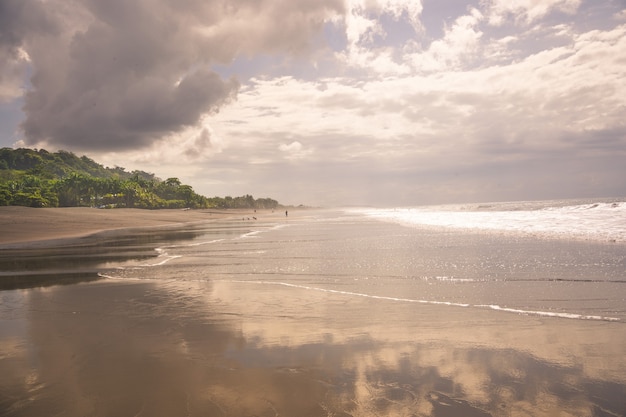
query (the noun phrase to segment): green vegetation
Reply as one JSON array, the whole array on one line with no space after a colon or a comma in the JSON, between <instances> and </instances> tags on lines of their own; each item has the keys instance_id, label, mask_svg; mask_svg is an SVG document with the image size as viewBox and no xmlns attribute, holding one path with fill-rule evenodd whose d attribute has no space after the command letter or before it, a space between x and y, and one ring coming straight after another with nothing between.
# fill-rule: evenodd
<instances>
[{"instance_id":1,"label":"green vegetation","mask_svg":"<svg viewBox=\"0 0 626 417\"><path fill-rule=\"evenodd\" d=\"M152 209L167 208L230 208L273 209L279 207L278 202L269 198L255 199L250 195L239 197L217 197L209 198L195 193L191 186L183 184L178 178L169 178L163 181L151 174L141 171L126 172L124 168L119 167L111 168L105 167L85 156L79 157L70 152L62 151L51 153L45 150L0 148L0 206L13 205L35 207L71 207L80 206L110 208L119 207Z\"/></svg>"}]
</instances>

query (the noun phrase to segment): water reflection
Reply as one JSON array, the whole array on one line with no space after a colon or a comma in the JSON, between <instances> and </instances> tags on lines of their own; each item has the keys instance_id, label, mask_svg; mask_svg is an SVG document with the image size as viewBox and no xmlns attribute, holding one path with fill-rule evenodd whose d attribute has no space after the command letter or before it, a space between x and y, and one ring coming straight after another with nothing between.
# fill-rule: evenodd
<instances>
[{"instance_id":1,"label":"water reflection","mask_svg":"<svg viewBox=\"0 0 626 417\"><path fill-rule=\"evenodd\" d=\"M27 288L92 281L99 279L98 273L129 261L139 261L158 256L157 247L164 244L173 245L177 242L188 242L201 237L231 235L241 233L241 227L215 226L208 224L191 224L181 228L148 228L100 233L78 239L59 240L55 242L44 242L40 244L6 245L0 248L0 290Z\"/></svg>"},{"instance_id":2,"label":"water reflection","mask_svg":"<svg viewBox=\"0 0 626 417\"><path fill-rule=\"evenodd\" d=\"M0 416L103 416L120 415L143 416L276 416L406 416L626 415L624 371L624 330L620 323L595 323L560 320L531 320L513 315L493 315L489 312L467 312L443 306L396 305L329 294L318 294L232 282L105 282L0 293ZM614 346L606 346L605 338L613 340ZM569 345L578 339L579 347ZM593 362L600 357L605 363Z\"/></svg>"}]
</instances>

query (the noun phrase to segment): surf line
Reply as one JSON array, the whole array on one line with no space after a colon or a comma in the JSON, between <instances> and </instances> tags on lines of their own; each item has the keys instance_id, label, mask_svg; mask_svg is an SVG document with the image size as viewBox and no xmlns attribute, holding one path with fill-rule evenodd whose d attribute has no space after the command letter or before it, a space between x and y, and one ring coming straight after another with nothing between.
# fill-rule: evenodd
<instances>
[{"instance_id":1,"label":"surf line","mask_svg":"<svg viewBox=\"0 0 626 417\"><path fill-rule=\"evenodd\" d=\"M345 295L384 300L427 304L442 305L464 307L471 307L470 304L425 300L420 300L385 296L381 296L345 291L306 286L274 281L256 281L232 280L227 282L267 285L273 285L289 287L308 290Z\"/></svg>"},{"instance_id":2,"label":"surf line","mask_svg":"<svg viewBox=\"0 0 626 417\"><path fill-rule=\"evenodd\" d=\"M181 258L184 256L182 255L169 255L166 251L166 249L188 248L206 245L220 242L226 239L216 239L214 240L185 244L171 245L160 247L155 248L154 251L157 252L157 259L162 258L166 258L159 262L153 263L146 263L137 265L136 268L150 267L161 266L174 259Z\"/></svg>"},{"instance_id":3,"label":"surf line","mask_svg":"<svg viewBox=\"0 0 626 417\"><path fill-rule=\"evenodd\" d=\"M328 289L275 281L257 281L235 280L229 280L228 282L249 284L270 285L275 285L336 294L383 300L434 305L441 305L457 307L487 309L521 315L548 317L583 320L591 320L617 322L622 320L620 318L591 315L587 315L572 313L564 313L526 310L503 307L496 305L474 305L466 303L460 303L418 299L400 298L386 296L382 296L338 290Z\"/></svg>"},{"instance_id":4,"label":"surf line","mask_svg":"<svg viewBox=\"0 0 626 417\"><path fill-rule=\"evenodd\" d=\"M482 308L486 308L494 310L520 314L525 315L530 315L550 317L555 317L571 319L588 320L611 321L622 321L618 318L593 315L587 315L572 313L566 313L539 311L532 311L517 309L512 308L502 307L498 305L476 305L473 307Z\"/></svg>"}]
</instances>

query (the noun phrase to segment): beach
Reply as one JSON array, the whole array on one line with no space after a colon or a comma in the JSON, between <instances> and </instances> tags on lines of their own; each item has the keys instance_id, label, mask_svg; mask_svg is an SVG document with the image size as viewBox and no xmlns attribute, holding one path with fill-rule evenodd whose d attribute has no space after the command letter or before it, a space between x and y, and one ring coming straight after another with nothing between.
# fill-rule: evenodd
<instances>
[{"instance_id":1,"label":"beach","mask_svg":"<svg viewBox=\"0 0 626 417\"><path fill-rule=\"evenodd\" d=\"M35 208L11 206L9 207L0 207L0 245L79 237L105 231L128 228L173 226L188 223L205 221L236 216L250 216L253 210L219 210L215 209L199 210L182 210L178 209L166 210L118 209L101 209L81 207L61 208Z\"/></svg>"},{"instance_id":2,"label":"beach","mask_svg":"<svg viewBox=\"0 0 626 417\"><path fill-rule=\"evenodd\" d=\"M13 278L32 285L0 291L0 415L133 416L331 416L615 416L626 415L626 319L623 244L543 239L525 236L403 226L345 212L308 210L285 213L258 213L256 222L240 215L203 219L201 210L182 223L176 212L145 220L144 227L102 232L101 226L52 246L29 245L3 250L2 279Z\"/></svg>"}]
</instances>

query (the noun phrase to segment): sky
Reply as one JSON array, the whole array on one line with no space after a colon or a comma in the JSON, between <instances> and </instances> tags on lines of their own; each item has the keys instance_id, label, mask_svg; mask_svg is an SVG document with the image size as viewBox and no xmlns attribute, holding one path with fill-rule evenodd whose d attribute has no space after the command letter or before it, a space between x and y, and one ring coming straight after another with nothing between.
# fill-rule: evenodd
<instances>
[{"instance_id":1,"label":"sky","mask_svg":"<svg viewBox=\"0 0 626 417\"><path fill-rule=\"evenodd\" d=\"M271 197L284 204L326 206L407 206L428 204L626 196L626 0L132 0L0 0L0 146L72 151L108 166L151 172L161 178L177 177L203 195Z\"/></svg>"}]
</instances>

